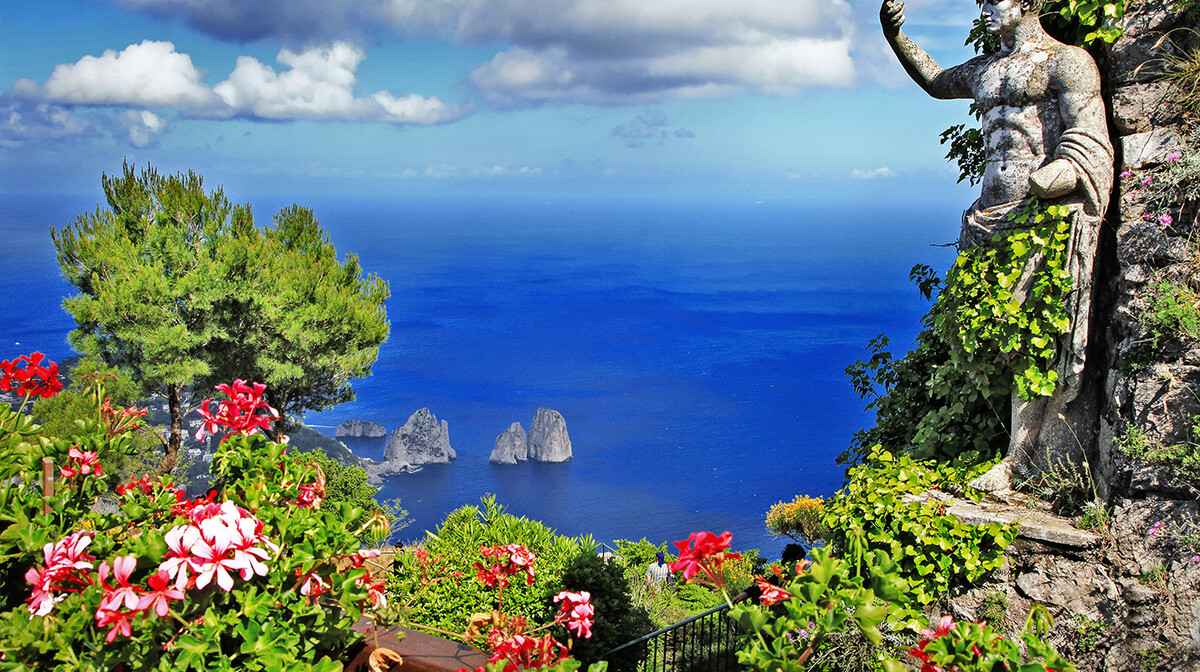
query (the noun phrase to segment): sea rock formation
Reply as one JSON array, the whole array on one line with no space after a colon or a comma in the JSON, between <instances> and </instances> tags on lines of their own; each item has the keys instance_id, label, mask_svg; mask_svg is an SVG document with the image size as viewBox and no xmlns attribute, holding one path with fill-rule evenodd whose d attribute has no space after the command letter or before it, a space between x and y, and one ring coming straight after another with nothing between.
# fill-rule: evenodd
<instances>
[{"instance_id":1,"label":"sea rock formation","mask_svg":"<svg viewBox=\"0 0 1200 672\"><path fill-rule=\"evenodd\" d=\"M445 420L439 422L428 408L422 408L411 415L405 425L392 431L385 447L384 462L365 460L363 467L367 474L369 483L377 486L382 484L385 477L397 473L416 471L424 464L447 463L457 458L449 443L448 425Z\"/></svg>"},{"instance_id":2,"label":"sea rock formation","mask_svg":"<svg viewBox=\"0 0 1200 672\"><path fill-rule=\"evenodd\" d=\"M508 429L497 437L494 448L489 459L490 463L501 464L515 464L526 461L528 457L528 446L526 432L519 422L513 422Z\"/></svg>"},{"instance_id":3,"label":"sea rock formation","mask_svg":"<svg viewBox=\"0 0 1200 672\"><path fill-rule=\"evenodd\" d=\"M572 447L563 416L557 411L544 408L539 408L536 413L528 435L528 458L535 461L546 462L562 462L572 458Z\"/></svg>"},{"instance_id":4,"label":"sea rock formation","mask_svg":"<svg viewBox=\"0 0 1200 672\"><path fill-rule=\"evenodd\" d=\"M456 458L455 451L450 447L447 421L443 420L440 423L428 408L421 408L410 416L405 425L394 430L389 437L384 452L385 462L402 461L415 465L438 463L448 463Z\"/></svg>"},{"instance_id":5,"label":"sea rock formation","mask_svg":"<svg viewBox=\"0 0 1200 672\"><path fill-rule=\"evenodd\" d=\"M386 429L378 423L370 421L366 421L355 419L351 419L343 422L335 429L335 436L338 438L379 438L387 435Z\"/></svg>"}]
</instances>

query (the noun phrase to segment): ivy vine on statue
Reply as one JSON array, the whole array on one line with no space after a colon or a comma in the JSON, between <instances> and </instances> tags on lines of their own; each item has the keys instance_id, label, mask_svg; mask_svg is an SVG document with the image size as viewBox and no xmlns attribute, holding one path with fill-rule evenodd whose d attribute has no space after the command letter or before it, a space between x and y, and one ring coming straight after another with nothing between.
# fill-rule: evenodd
<instances>
[{"instance_id":1,"label":"ivy vine on statue","mask_svg":"<svg viewBox=\"0 0 1200 672\"><path fill-rule=\"evenodd\" d=\"M944 292L958 291L954 283L979 283L983 277L995 277L998 286L963 292L974 301L1000 291L1006 297L993 312L952 321L951 341L974 358L999 357L1013 369L1012 428L1007 458L981 484L992 490L1006 489L1012 472L1024 475L1081 464L1095 424L1094 384L1086 368L1095 256L1100 225L1113 183L1113 150L1108 133L1097 65L1085 50L1059 42L1046 33L1039 20L1043 0L985 0L981 5L984 23L1001 48L945 70L899 29L904 21L904 3L886 0L879 10L883 32L907 73L928 93L938 99L968 98L980 109L986 161L980 196L964 214L959 242L960 258L948 276ZM1029 333L1001 338L993 348L1001 354L977 352L981 320L1014 323ZM973 260L1000 258L1023 260L1011 273L985 274L964 271ZM1052 315L1046 323L1010 319L1022 310L1033 311L1038 299L1054 291L1054 307L1037 306L1038 315ZM1033 226L1047 220L1058 220L1064 225L1043 232Z\"/></svg>"}]
</instances>

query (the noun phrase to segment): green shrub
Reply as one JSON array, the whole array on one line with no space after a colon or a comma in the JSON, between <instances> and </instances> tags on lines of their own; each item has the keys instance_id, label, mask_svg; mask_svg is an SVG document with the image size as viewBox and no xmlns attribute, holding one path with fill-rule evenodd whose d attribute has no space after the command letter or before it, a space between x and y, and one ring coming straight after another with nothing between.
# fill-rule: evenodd
<instances>
[{"instance_id":1,"label":"green shrub","mask_svg":"<svg viewBox=\"0 0 1200 672\"><path fill-rule=\"evenodd\" d=\"M1004 564L1004 551L1015 537L1020 524L976 526L960 523L957 518L944 514L944 501L907 502L904 498L954 481L955 469L942 465L931 468L928 464L916 462L906 455L894 456L878 448L869 455L866 463L850 469L847 483L826 505L825 523L831 528L830 543L835 548L846 548L860 529L869 551L881 550L897 563L899 576L909 583L909 599L920 605L930 604L954 588L965 586Z\"/></svg>"},{"instance_id":2,"label":"green shrub","mask_svg":"<svg viewBox=\"0 0 1200 672\"><path fill-rule=\"evenodd\" d=\"M465 506L450 513L435 532L428 532L421 545L430 556L440 559L447 571L463 573L459 580L439 582L424 590L403 616L413 623L437 627L452 632L464 632L470 615L479 612L488 612L495 608L496 591L482 586L476 579L475 563L482 561L481 547L511 544L523 545L536 555L534 584L515 582L504 590L504 613L510 616L521 616L532 622L544 622L553 619L543 597L548 594L555 594L562 589L561 574L580 553L594 549L596 543L589 537L574 538L560 536L540 522L508 514L495 500L493 495L482 499L483 510L475 506ZM394 574L390 584L393 591L405 595L415 594L421 577L420 562L412 551L397 554L396 559L405 569Z\"/></svg>"},{"instance_id":3,"label":"green shrub","mask_svg":"<svg viewBox=\"0 0 1200 672\"><path fill-rule=\"evenodd\" d=\"M1150 438L1140 429L1132 425L1127 425L1116 443L1118 449L1133 459L1167 465L1182 477L1200 486L1200 416L1193 416L1187 439L1180 443L1168 445Z\"/></svg>"},{"instance_id":4,"label":"green shrub","mask_svg":"<svg viewBox=\"0 0 1200 672\"><path fill-rule=\"evenodd\" d=\"M588 591L595 611L591 638L575 640L572 647L572 656L586 665L598 661L600 656L614 648L656 630L644 607L634 607L630 595L630 587L624 576L623 567L616 560L608 562L590 550L584 550L569 563L561 574L561 589L573 592ZM609 659L609 670L624 672L636 669L645 647L632 647ZM547 594L547 600L552 600L553 594ZM565 638L567 631L563 631L561 639Z\"/></svg>"},{"instance_id":5,"label":"green shrub","mask_svg":"<svg viewBox=\"0 0 1200 672\"><path fill-rule=\"evenodd\" d=\"M1149 286L1146 301L1147 308L1141 317L1142 324L1153 339L1156 347L1166 340L1200 339L1200 310L1197 306L1200 302L1200 297L1189 288L1169 280L1162 280Z\"/></svg>"},{"instance_id":6,"label":"green shrub","mask_svg":"<svg viewBox=\"0 0 1200 672\"><path fill-rule=\"evenodd\" d=\"M400 499L395 499L380 503L376 501L375 496L377 489L368 483L366 473L362 468L344 466L329 456L322 450L318 448L308 452L296 453L294 458L297 463L303 465L314 465L320 468L325 477L326 501L332 504L346 503L366 511L382 510L387 517L390 524L387 533L381 537L369 539L376 546L381 545L390 537L412 522L407 517L407 511L400 507Z\"/></svg>"},{"instance_id":7,"label":"green shrub","mask_svg":"<svg viewBox=\"0 0 1200 672\"><path fill-rule=\"evenodd\" d=\"M769 532L777 536L786 536L810 548L821 542L827 533L823 520L824 501L819 497L815 498L799 495L790 502L779 502L771 507L766 516L766 526Z\"/></svg>"}]
</instances>

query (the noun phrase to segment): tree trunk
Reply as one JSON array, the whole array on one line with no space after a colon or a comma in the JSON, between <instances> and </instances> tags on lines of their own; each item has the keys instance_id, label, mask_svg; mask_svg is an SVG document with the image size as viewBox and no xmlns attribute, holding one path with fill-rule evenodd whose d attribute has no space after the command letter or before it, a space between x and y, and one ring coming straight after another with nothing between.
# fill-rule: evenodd
<instances>
[{"instance_id":1,"label":"tree trunk","mask_svg":"<svg viewBox=\"0 0 1200 672\"><path fill-rule=\"evenodd\" d=\"M166 446L166 453L159 470L160 474L171 474L176 466L178 453L182 444L182 425L183 415L178 385L171 384L167 386L168 406L170 418L170 434Z\"/></svg>"}]
</instances>

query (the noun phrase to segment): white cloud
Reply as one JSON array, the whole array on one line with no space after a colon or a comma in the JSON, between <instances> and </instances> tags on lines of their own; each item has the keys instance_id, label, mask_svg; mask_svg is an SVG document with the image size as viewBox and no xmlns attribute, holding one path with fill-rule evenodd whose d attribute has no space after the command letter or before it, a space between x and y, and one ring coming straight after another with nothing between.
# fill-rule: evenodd
<instances>
[{"instance_id":1,"label":"white cloud","mask_svg":"<svg viewBox=\"0 0 1200 672\"><path fill-rule=\"evenodd\" d=\"M655 111L649 111L635 117L627 123L618 125L611 130L611 135L616 137L625 138L627 147L634 148L642 146L646 140L657 138L661 142L671 137L689 139L696 137L693 131L680 127L671 132L666 128L670 125L665 114Z\"/></svg>"},{"instance_id":2,"label":"white cloud","mask_svg":"<svg viewBox=\"0 0 1200 672\"><path fill-rule=\"evenodd\" d=\"M670 98L702 98L725 97L745 92L793 96L812 86L848 86L857 80L851 53L853 32L848 5L842 0L814 1L658 0L574 0L555 10L538 1L494 0L482 8L460 15L457 38L471 42L509 41L514 45L472 71L469 78L487 102L500 107L562 101L604 104L650 103Z\"/></svg>"},{"instance_id":3,"label":"white cloud","mask_svg":"<svg viewBox=\"0 0 1200 672\"><path fill-rule=\"evenodd\" d=\"M482 100L496 107L525 106L551 102L576 102L598 104L646 104L674 98L723 97L746 92L794 97L810 86L850 86L858 78L853 60L855 16L847 0L261 0L250 4L236 0L109 0L136 10L177 19L226 40L248 40L272 37L303 45L389 31L406 36L447 38L464 45L508 45L470 73L469 78Z\"/></svg>"},{"instance_id":4,"label":"white cloud","mask_svg":"<svg viewBox=\"0 0 1200 672\"><path fill-rule=\"evenodd\" d=\"M125 130L125 139L133 146L139 148L149 147L157 144L158 138L168 127L168 121L148 110L125 110L119 114L117 118Z\"/></svg>"},{"instance_id":5,"label":"white cloud","mask_svg":"<svg viewBox=\"0 0 1200 672\"><path fill-rule=\"evenodd\" d=\"M89 122L80 118L61 106L16 99L9 95L0 96L0 147L13 148L70 138L84 134L90 130Z\"/></svg>"},{"instance_id":6,"label":"white cloud","mask_svg":"<svg viewBox=\"0 0 1200 672\"><path fill-rule=\"evenodd\" d=\"M345 41L297 52L285 48L278 53L278 62L286 68L279 72L253 58L239 56L234 71L222 82L209 89L188 55L176 52L173 43L146 41L117 52L109 49L101 57L85 56L76 63L57 66L43 87L28 79L19 79L5 96L12 99L61 105L129 107L118 119L130 143L138 147L151 146L167 125L164 118L143 108L172 108L192 116L283 121L296 120L385 122L399 124L434 124L453 120L466 113L436 98L417 95L397 96L385 90L364 96L355 96L356 70L364 58L363 50Z\"/></svg>"},{"instance_id":7,"label":"white cloud","mask_svg":"<svg viewBox=\"0 0 1200 672\"><path fill-rule=\"evenodd\" d=\"M265 120L377 121L411 124L435 124L459 118L462 112L449 106L435 96L427 98L414 94L399 98L384 90L362 98L355 96L356 71L364 56L362 49L349 43L338 42L329 47L310 49L299 53L283 48L276 59L288 69L278 73L250 56L239 57L235 69L226 80L216 85L213 90L223 103L227 114Z\"/></svg>"},{"instance_id":8,"label":"white cloud","mask_svg":"<svg viewBox=\"0 0 1200 672\"><path fill-rule=\"evenodd\" d=\"M43 88L45 97L57 103L149 107L199 108L214 104L213 93L202 83L202 73L193 65L189 55L177 53L172 42L156 42L147 40L118 52L107 49L100 57L84 56L77 63L57 65Z\"/></svg>"},{"instance_id":9,"label":"white cloud","mask_svg":"<svg viewBox=\"0 0 1200 672\"><path fill-rule=\"evenodd\" d=\"M538 167L524 166L517 166L510 164L499 164L472 166L465 167L446 164L429 165L420 175L424 177L436 179L487 178L512 177L527 177L542 174L542 169ZM417 177L416 171L405 170L401 175L405 177Z\"/></svg>"},{"instance_id":10,"label":"white cloud","mask_svg":"<svg viewBox=\"0 0 1200 672\"><path fill-rule=\"evenodd\" d=\"M896 176L896 173L887 167L882 167L868 170L858 169L854 169L849 176L853 179L864 179L887 178Z\"/></svg>"}]
</instances>

